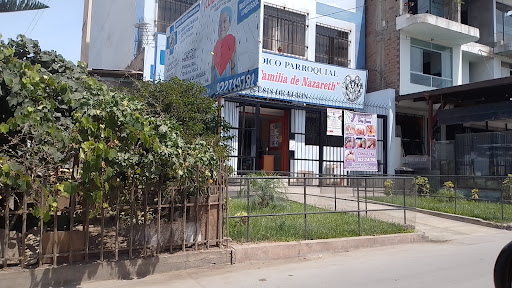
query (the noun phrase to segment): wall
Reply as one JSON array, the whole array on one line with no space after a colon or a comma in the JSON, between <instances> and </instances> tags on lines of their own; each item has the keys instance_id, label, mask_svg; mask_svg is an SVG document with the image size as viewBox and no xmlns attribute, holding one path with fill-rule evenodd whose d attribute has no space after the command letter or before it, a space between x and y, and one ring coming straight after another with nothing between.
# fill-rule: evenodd
<instances>
[{"instance_id":1,"label":"wall","mask_svg":"<svg viewBox=\"0 0 512 288\"><path fill-rule=\"evenodd\" d=\"M400 167L400 154L397 155L395 147L396 145L395 129L396 125L395 120L396 113L395 96L396 91L392 89L387 89L366 94L366 103L372 105L366 105L364 112L385 115L387 116L387 135L385 135L387 143L387 170L388 174L394 174L394 169ZM373 108L377 106L383 108Z\"/></svg>"},{"instance_id":2,"label":"wall","mask_svg":"<svg viewBox=\"0 0 512 288\"><path fill-rule=\"evenodd\" d=\"M365 36L369 41L365 41L366 61L366 68L368 71L368 92L376 91L389 88L399 91L400 83L400 55L401 51L400 42L400 34L396 29L396 16L400 15L401 1L389 0L382 0L378 1L374 0L372 1L366 1L365 28Z\"/></svg>"},{"instance_id":3,"label":"wall","mask_svg":"<svg viewBox=\"0 0 512 288\"><path fill-rule=\"evenodd\" d=\"M501 61L496 58L488 57L483 60L476 62L470 62L469 65L470 70L469 74L470 82L475 82L487 80L501 77Z\"/></svg>"},{"instance_id":4,"label":"wall","mask_svg":"<svg viewBox=\"0 0 512 288\"><path fill-rule=\"evenodd\" d=\"M125 69L134 57L133 53L134 49L134 37L135 1L117 0L92 0L91 12L90 35L88 62L88 68L99 69Z\"/></svg>"}]
</instances>

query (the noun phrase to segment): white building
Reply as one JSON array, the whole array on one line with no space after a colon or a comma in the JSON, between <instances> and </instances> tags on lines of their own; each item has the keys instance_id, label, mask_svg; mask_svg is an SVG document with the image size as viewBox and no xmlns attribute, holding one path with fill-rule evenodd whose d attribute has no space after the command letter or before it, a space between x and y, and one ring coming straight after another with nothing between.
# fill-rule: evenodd
<instances>
[{"instance_id":1,"label":"white building","mask_svg":"<svg viewBox=\"0 0 512 288\"><path fill-rule=\"evenodd\" d=\"M366 9L366 62L369 73L369 92L387 88L395 89L397 105L396 110L396 136L401 137L401 146L397 150L403 152L394 155L396 161L420 169L431 168L431 173L470 175L505 175L512 170L512 159L506 133L512 123L512 110L509 104L512 95L509 90L512 59L512 1L506 0L400 0L368 1ZM432 163L427 158L421 155L432 156Z\"/></svg>"}]
</instances>

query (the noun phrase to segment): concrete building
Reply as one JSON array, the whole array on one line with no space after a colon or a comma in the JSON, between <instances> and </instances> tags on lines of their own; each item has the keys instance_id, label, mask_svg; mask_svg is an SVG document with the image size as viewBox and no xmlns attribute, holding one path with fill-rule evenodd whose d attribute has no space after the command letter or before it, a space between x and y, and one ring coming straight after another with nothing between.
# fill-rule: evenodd
<instances>
[{"instance_id":1,"label":"concrete building","mask_svg":"<svg viewBox=\"0 0 512 288\"><path fill-rule=\"evenodd\" d=\"M509 137L512 115L510 107L510 93L512 53L512 1L503 0L399 0L368 0L366 4L366 68L369 74L368 92L389 88L396 90L396 136L401 139L395 143L402 143L394 149L401 152L392 156L401 165L433 173L467 175L506 175L512 171L512 161Z\"/></svg>"}]
</instances>

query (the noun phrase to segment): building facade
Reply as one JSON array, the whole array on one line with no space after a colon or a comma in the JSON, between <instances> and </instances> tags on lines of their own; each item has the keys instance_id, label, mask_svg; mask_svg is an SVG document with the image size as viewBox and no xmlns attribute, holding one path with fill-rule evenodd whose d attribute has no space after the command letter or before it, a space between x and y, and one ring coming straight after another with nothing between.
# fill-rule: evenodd
<instances>
[{"instance_id":1,"label":"building facade","mask_svg":"<svg viewBox=\"0 0 512 288\"><path fill-rule=\"evenodd\" d=\"M406 1L385 0L381 1L366 1L366 38L376 41L366 41L366 67L369 73L368 88L370 92L386 88L396 89L396 127L397 147L393 150L401 152L392 156L398 164L420 170L426 170L430 173L469 175L506 175L512 170L511 163L509 132L512 114L509 109L510 95L508 90L511 62L512 1L490 0L412 0Z\"/></svg>"}]
</instances>

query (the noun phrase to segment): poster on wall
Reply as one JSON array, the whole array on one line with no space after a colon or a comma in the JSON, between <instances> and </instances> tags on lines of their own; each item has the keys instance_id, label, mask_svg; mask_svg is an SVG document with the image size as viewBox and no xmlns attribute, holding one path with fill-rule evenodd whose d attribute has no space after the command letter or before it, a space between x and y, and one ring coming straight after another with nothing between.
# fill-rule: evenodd
<instances>
[{"instance_id":1,"label":"poster on wall","mask_svg":"<svg viewBox=\"0 0 512 288\"><path fill-rule=\"evenodd\" d=\"M348 111L344 111L344 169L348 171L378 171L377 156L377 115L373 114L361 113Z\"/></svg>"},{"instance_id":2,"label":"poster on wall","mask_svg":"<svg viewBox=\"0 0 512 288\"><path fill-rule=\"evenodd\" d=\"M343 129L342 125L343 121L343 110L330 108L327 108L327 135L338 136L342 136L343 134Z\"/></svg>"},{"instance_id":3,"label":"poster on wall","mask_svg":"<svg viewBox=\"0 0 512 288\"><path fill-rule=\"evenodd\" d=\"M208 95L220 95L245 90L255 86L258 81L258 66L261 48L260 39L261 0L202 0L195 4L166 30L167 40L165 68L165 80L177 77L183 80L197 82L206 87Z\"/></svg>"}]
</instances>

